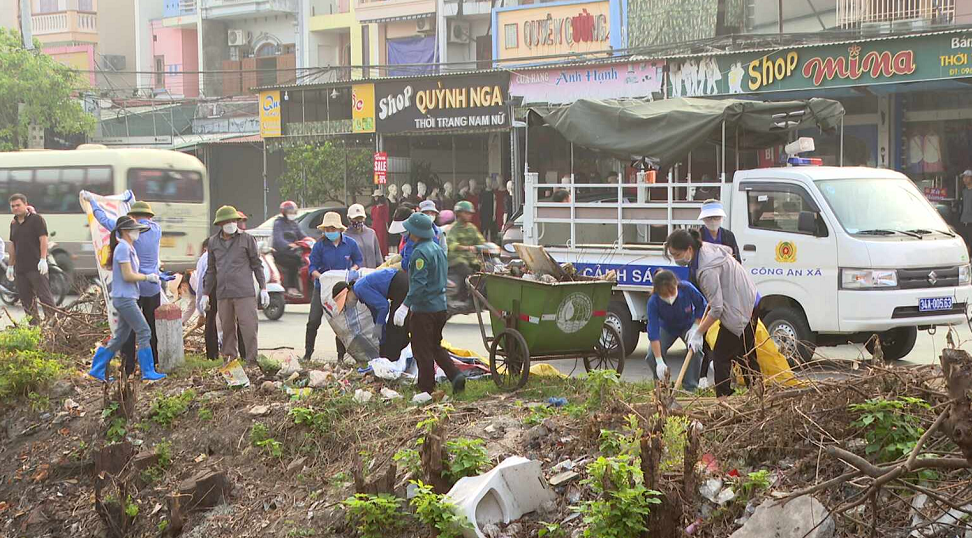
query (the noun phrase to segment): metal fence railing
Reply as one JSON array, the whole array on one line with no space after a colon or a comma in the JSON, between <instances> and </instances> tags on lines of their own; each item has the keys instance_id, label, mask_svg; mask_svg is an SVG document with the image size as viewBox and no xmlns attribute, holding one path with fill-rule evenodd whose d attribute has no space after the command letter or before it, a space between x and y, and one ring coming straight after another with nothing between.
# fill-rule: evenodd
<instances>
[{"instance_id":1,"label":"metal fence railing","mask_svg":"<svg viewBox=\"0 0 972 538\"><path fill-rule=\"evenodd\" d=\"M950 24L954 21L955 9L955 0L837 0L837 27L846 29L859 28L869 25L887 23L890 29L894 28L894 23L905 23L915 21L923 22L933 25Z\"/></svg>"}]
</instances>

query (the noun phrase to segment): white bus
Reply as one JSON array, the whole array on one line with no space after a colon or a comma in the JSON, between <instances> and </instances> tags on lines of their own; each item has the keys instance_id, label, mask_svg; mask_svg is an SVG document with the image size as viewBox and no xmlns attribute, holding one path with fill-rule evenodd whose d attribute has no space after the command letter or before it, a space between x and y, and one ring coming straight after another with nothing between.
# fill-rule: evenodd
<instances>
[{"instance_id":1,"label":"white bus","mask_svg":"<svg viewBox=\"0 0 972 538\"><path fill-rule=\"evenodd\" d=\"M194 156L174 151L130 148L112 149L96 144L86 144L73 151L30 150L0 153L0 212L10 214L6 198L15 193L26 194L29 203L44 217L56 247L51 251L59 265L71 275L96 275L96 263L87 222L79 203L79 191L86 190L102 195L119 194L129 189L133 191L137 200L150 202L162 229L161 260L166 270L181 271L194 267L202 243L210 230L209 185L204 165ZM9 241L9 226L3 225L0 229L0 236Z\"/></svg>"}]
</instances>

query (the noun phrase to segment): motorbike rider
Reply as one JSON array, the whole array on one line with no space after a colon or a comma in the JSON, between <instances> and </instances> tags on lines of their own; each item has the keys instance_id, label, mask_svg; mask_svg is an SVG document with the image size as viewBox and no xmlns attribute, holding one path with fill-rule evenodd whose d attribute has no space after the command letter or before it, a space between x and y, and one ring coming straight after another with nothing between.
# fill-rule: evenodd
<instances>
[{"instance_id":1,"label":"motorbike rider","mask_svg":"<svg viewBox=\"0 0 972 538\"><path fill-rule=\"evenodd\" d=\"M300 249L296 242L305 237L296 219L297 215L297 206L295 202L288 200L280 204L280 215L274 220L272 247L274 251L274 258L278 266L283 269L282 274L287 293L292 296L300 295L298 287L298 276L302 261Z\"/></svg>"},{"instance_id":2,"label":"motorbike rider","mask_svg":"<svg viewBox=\"0 0 972 538\"><path fill-rule=\"evenodd\" d=\"M479 230L472 221L475 211L472 203L464 200L457 203L454 208L456 220L448 234L448 254L449 272L454 274L458 285L457 300L464 302L469 300L469 291L465 284L466 278L480 269L482 264L477 254L477 247L485 244L486 240Z\"/></svg>"}]
</instances>

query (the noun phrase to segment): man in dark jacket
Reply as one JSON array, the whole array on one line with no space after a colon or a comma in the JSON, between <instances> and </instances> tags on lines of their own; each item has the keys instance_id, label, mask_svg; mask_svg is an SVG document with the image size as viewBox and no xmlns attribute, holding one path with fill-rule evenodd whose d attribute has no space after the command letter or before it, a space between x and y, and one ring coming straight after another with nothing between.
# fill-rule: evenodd
<instances>
[{"instance_id":1,"label":"man in dark jacket","mask_svg":"<svg viewBox=\"0 0 972 538\"><path fill-rule=\"evenodd\" d=\"M287 200L280 205L281 215L275 219L273 229L273 239L274 259L283 270L284 285L287 289L287 293L293 295L299 295L298 286L298 276L301 263L301 256L296 242L305 237L296 219L297 215L297 206L295 202Z\"/></svg>"}]
</instances>

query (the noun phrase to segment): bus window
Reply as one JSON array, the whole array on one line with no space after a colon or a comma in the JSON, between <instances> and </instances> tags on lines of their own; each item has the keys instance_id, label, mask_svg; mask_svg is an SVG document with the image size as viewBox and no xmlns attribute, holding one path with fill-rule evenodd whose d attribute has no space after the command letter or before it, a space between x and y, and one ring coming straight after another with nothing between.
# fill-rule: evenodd
<instances>
[{"instance_id":1,"label":"bus window","mask_svg":"<svg viewBox=\"0 0 972 538\"><path fill-rule=\"evenodd\" d=\"M134 192L136 199L152 202L199 203L204 202L204 192L201 174L197 172L166 170L132 169L128 171L128 180L129 188Z\"/></svg>"},{"instance_id":2,"label":"bus window","mask_svg":"<svg viewBox=\"0 0 972 538\"><path fill-rule=\"evenodd\" d=\"M112 170L108 167L91 167L87 169L85 186L85 190L102 195L110 195L115 194L112 178Z\"/></svg>"}]
</instances>

